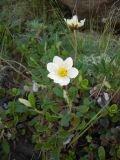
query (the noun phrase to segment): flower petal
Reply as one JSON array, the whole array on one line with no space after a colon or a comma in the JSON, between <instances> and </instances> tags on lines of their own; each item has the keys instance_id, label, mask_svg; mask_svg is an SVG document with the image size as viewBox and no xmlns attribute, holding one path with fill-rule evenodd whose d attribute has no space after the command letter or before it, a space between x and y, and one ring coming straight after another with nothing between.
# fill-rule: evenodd
<instances>
[{"instance_id":1,"label":"flower petal","mask_svg":"<svg viewBox=\"0 0 120 160\"><path fill-rule=\"evenodd\" d=\"M76 25L78 23L78 19L77 15L74 15L72 19L74 25Z\"/></svg>"},{"instance_id":2,"label":"flower petal","mask_svg":"<svg viewBox=\"0 0 120 160\"><path fill-rule=\"evenodd\" d=\"M69 77L65 77L63 78L58 78L54 79L54 82L60 84L61 86L65 86L69 84L70 82L70 78Z\"/></svg>"},{"instance_id":3,"label":"flower petal","mask_svg":"<svg viewBox=\"0 0 120 160\"><path fill-rule=\"evenodd\" d=\"M67 20L68 19L64 18L64 21L67 22Z\"/></svg>"},{"instance_id":4,"label":"flower petal","mask_svg":"<svg viewBox=\"0 0 120 160\"><path fill-rule=\"evenodd\" d=\"M64 62L64 66L68 69L70 69L73 65L73 61L71 57L68 57Z\"/></svg>"},{"instance_id":5,"label":"flower petal","mask_svg":"<svg viewBox=\"0 0 120 160\"><path fill-rule=\"evenodd\" d=\"M82 19L84 20L81 20L78 24L79 27L85 26L84 25L86 19Z\"/></svg>"},{"instance_id":6,"label":"flower petal","mask_svg":"<svg viewBox=\"0 0 120 160\"><path fill-rule=\"evenodd\" d=\"M49 73L48 76L49 78L54 80L59 78L58 77L58 76L52 72L53 73Z\"/></svg>"},{"instance_id":7,"label":"flower petal","mask_svg":"<svg viewBox=\"0 0 120 160\"><path fill-rule=\"evenodd\" d=\"M63 64L63 59L58 56L55 56L53 59L53 63L57 64L59 66Z\"/></svg>"},{"instance_id":8,"label":"flower petal","mask_svg":"<svg viewBox=\"0 0 120 160\"><path fill-rule=\"evenodd\" d=\"M49 73L48 76L49 78L54 80L54 83L57 83L61 85L61 86L68 85L70 82L70 78L69 77L65 77L63 78L58 76L53 73Z\"/></svg>"},{"instance_id":9,"label":"flower petal","mask_svg":"<svg viewBox=\"0 0 120 160\"><path fill-rule=\"evenodd\" d=\"M72 19L67 19L66 23L67 23L68 26L71 26L73 23Z\"/></svg>"},{"instance_id":10,"label":"flower petal","mask_svg":"<svg viewBox=\"0 0 120 160\"><path fill-rule=\"evenodd\" d=\"M52 63L48 63L47 66L47 70L50 72L57 72L58 67L57 64Z\"/></svg>"},{"instance_id":11,"label":"flower petal","mask_svg":"<svg viewBox=\"0 0 120 160\"><path fill-rule=\"evenodd\" d=\"M73 67L68 71L68 77L71 78L75 78L78 74L79 73L78 69L77 69Z\"/></svg>"}]
</instances>

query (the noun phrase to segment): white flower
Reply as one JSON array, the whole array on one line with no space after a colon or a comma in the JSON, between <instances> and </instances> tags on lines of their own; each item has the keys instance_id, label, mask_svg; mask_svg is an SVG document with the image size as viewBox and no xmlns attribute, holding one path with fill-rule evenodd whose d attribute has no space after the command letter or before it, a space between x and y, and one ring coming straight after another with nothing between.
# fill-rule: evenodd
<instances>
[{"instance_id":1,"label":"white flower","mask_svg":"<svg viewBox=\"0 0 120 160\"><path fill-rule=\"evenodd\" d=\"M85 19L84 19L79 22L78 21L78 17L76 15L74 16L70 19L64 19L67 24L70 28L72 30L76 30L84 25L85 21Z\"/></svg>"},{"instance_id":2,"label":"white flower","mask_svg":"<svg viewBox=\"0 0 120 160\"><path fill-rule=\"evenodd\" d=\"M53 59L53 62L47 64L47 69L49 72L48 76L49 78L54 80L54 82L60 84L62 86L68 85L70 82L70 78L75 78L78 74L79 73L77 69L71 66L73 66L73 61L71 57L70 57L65 60L64 60L61 58L57 56L56 55Z\"/></svg>"}]
</instances>

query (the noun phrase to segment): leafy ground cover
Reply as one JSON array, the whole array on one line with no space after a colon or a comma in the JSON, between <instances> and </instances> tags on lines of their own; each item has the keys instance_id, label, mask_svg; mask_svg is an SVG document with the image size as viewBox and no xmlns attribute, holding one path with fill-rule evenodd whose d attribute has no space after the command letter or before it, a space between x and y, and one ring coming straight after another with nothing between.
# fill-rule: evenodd
<instances>
[{"instance_id":1,"label":"leafy ground cover","mask_svg":"<svg viewBox=\"0 0 120 160\"><path fill-rule=\"evenodd\" d=\"M36 4L29 1L27 5L23 0L22 2L6 5L1 9L0 40L0 125L0 156L2 160L13 159L23 159L28 160L32 159L53 160L57 160L61 159L66 160L100 160L116 160L120 158L120 113L119 111L120 103L120 47L119 38L113 35L112 32L108 32L106 27L102 34L97 34L92 31L87 32L79 30L77 34L77 57L74 66L79 70L79 74L76 79L72 80L68 86L62 87L48 78L47 64L52 61L54 56L58 56L64 59L71 56L74 60L74 55L76 51L73 32L69 30L64 21L63 17L59 17L59 12L58 10L49 17L45 14L41 16ZM26 10L28 4L30 8Z\"/></svg>"}]
</instances>

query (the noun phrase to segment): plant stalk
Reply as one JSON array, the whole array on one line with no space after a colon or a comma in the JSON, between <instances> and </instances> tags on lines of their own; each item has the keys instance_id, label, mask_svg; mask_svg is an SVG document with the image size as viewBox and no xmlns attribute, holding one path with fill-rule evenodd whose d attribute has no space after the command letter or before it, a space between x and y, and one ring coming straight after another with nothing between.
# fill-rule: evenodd
<instances>
[{"instance_id":1,"label":"plant stalk","mask_svg":"<svg viewBox=\"0 0 120 160\"><path fill-rule=\"evenodd\" d=\"M67 91L63 89L63 96L65 100L68 105L69 109L70 114L72 110L72 103L68 95Z\"/></svg>"},{"instance_id":2,"label":"plant stalk","mask_svg":"<svg viewBox=\"0 0 120 160\"><path fill-rule=\"evenodd\" d=\"M75 53L74 58L75 63L76 62L78 51L78 41L77 34L77 30L74 30L73 35L74 33L74 51Z\"/></svg>"}]
</instances>

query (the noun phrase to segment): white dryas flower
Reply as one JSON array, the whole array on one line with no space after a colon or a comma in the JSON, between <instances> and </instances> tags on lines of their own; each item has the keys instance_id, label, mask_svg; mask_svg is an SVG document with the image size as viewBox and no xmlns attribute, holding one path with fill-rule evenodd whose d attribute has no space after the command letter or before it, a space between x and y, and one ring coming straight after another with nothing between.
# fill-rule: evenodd
<instances>
[{"instance_id":1,"label":"white dryas flower","mask_svg":"<svg viewBox=\"0 0 120 160\"><path fill-rule=\"evenodd\" d=\"M85 20L86 19L84 19L79 22L78 19L77 15L75 15L70 19L64 19L65 21L72 31L76 30L81 27L84 26Z\"/></svg>"},{"instance_id":2,"label":"white dryas flower","mask_svg":"<svg viewBox=\"0 0 120 160\"><path fill-rule=\"evenodd\" d=\"M53 59L53 62L47 64L47 69L49 72L48 76L49 78L54 80L54 82L60 84L62 86L68 85L70 83L70 79L73 78L75 78L78 74L79 73L77 69L71 66L73 66L73 61L71 57L70 57L65 60L64 60L61 58L57 56L56 55Z\"/></svg>"}]
</instances>

